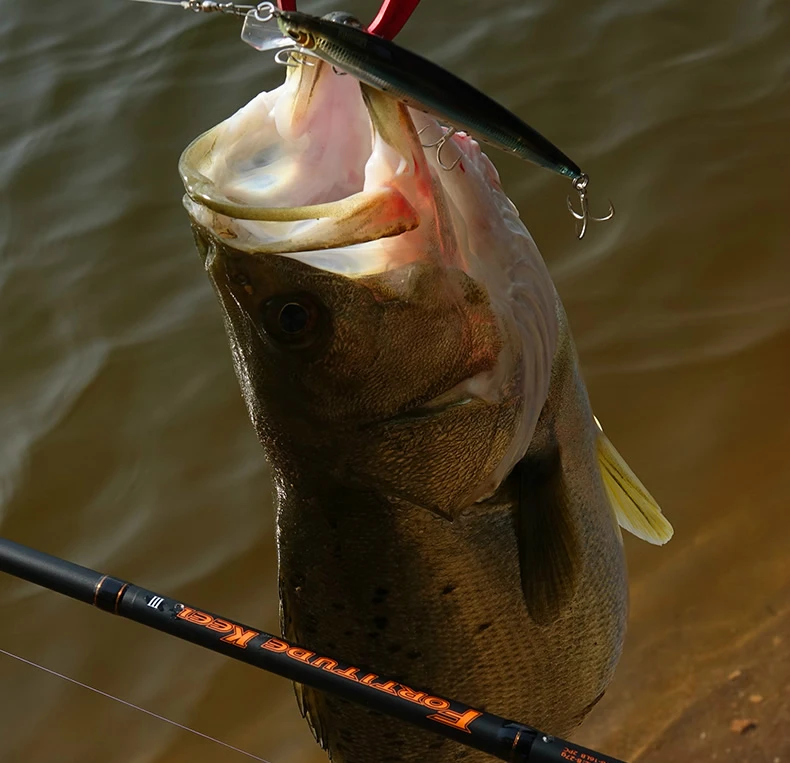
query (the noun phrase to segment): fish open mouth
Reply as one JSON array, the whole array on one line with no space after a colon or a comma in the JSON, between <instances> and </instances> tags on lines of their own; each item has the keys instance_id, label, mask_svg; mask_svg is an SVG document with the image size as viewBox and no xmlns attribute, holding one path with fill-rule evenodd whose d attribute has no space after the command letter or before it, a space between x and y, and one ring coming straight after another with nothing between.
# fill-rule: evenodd
<instances>
[{"instance_id":1,"label":"fish open mouth","mask_svg":"<svg viewBox=\"0 0 790 763\"><path fill-rule=\"evenodd\" d=\"M368 289L378 303L423 304L436 313L437 328L449 323L451 315L469 315L467 334L480 324L480 304L494 316L502 346L493 365L469 376L405 414L409 420L430 415L466 416L477 406L507 406L518 400L514 433L489 478L481 482L475 498L491 493L526 450L546 397L557 338L556 293L540 254L501 185L495 168L472 138L456 133L443 151L448 172L433 147L444 133L434 119L410 109L394 97L338 73L323 61L292 56L284 85L270 92L263 92L235 114L195 140L182 154L179 167L186 191L184 205L203 239L213 239L226 256L288 257L329 273L355 280L360 289ZM441 274L424 289L419 270ZM424 342L436 341L428 330Z\"/></svg>"},{"instance_id":2,"label":"fish open mouth","mask_svg":"<svg viewBox=\"0 0 790 763\"><path fill-rule=\"evenodd\" d=\"M273 91L264 92L231 117L195 140L183 153L179 166L186 191L184 203L193 220L220 240L238 250L262 255L279 254L293 257L326 270L347 275L366 275L406 264L446 246L437 224L444 215L437 213L432 173L407 108L382 92L363 86L351 77L339 75L323 62L312 59L289 66L285 84Z\"/></svg>"}]
</instances>

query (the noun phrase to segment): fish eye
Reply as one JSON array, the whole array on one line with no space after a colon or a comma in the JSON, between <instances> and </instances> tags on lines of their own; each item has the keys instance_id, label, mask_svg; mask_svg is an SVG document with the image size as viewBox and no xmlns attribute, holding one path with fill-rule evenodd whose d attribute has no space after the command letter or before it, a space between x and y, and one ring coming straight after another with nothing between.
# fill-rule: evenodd
<instances>
[{"instance_id":1,"label":"fish eye","mask_svg":"<svg viewBox=\"0 0 790 763\"><path fill-rule=\"evenodd\" d=\"M310 321L310 312L304 305L292 302L283 306L280 310L278 320L280 330L289 335L297 335L304 332L308 328Z\"/></svg>"},{"instance_id":2,"label":"fish eye","mask_svg":"<svg viewBox=\"0 0 790 763\"><path fill-rule=\"evenodd\" d=\"M269 299L261 306L262 325L268 336L278 344L296 348L308 347L322 334L326 324L326 310L317 298L310 294L300 294L276 296Z\"/></svg>"}]
</instances>

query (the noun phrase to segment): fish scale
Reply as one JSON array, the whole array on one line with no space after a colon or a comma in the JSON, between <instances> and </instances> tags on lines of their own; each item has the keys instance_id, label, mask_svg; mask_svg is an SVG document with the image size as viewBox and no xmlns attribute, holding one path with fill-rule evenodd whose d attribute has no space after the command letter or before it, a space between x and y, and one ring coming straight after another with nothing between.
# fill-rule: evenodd
<instances>
[{"instance_id":1,"label":"fish scale","mask_svg":"<svg viewBox=\"0 0 790 763\"><path fill-rule=\"evenodd\" d=\"M561 613L549 625L540 625L530 616L522 591L517 527L521 513L538 509L519 491L517 471L507 479L493 497L465 509L451 521L405 500L394 500L369 488L352 488L332 472L348 465L342 457L330 457L337 444L315 432L312 452L294 444L291 426L273 428L274 417L255 404L250 411L273 468L278 497L277 519L283 635L319 653L343 649L362 668L369 667L413 686L444 694L562 736L578 724L610 682L623 642L627 595L623 549L598 468L594 435L577 436L592 416L567 333L555 357L550 390L533 443L538 452L556 438L562 438L562 470L568 477L569 506L579 551L577 582ZM484 760L484 756L447 741L440 744L430 735L309 689L300 689L301 704L318 738L337 762L364 763L387 760L392 748L400 746L397 761ZM243 268L252 282L287 291L294 282L314 292L326 277L304 264L283 258L263 258L227 249L210 260L209 272L225 308L227 322L238 341L237 370L254 376L261 371L259 341L249 322L241 290L233 295L234 274ZM475 447L462 448L439 432L437 442L461 467L475 457ZM360 285L346 284L333 297L344 301Z\"/></svg>"},{"instance_id":2,"label":"fish scale","mask_svg":"<svg viewBox=\"0 0 790 763\"><path fill-rule=\"evenodd\" d=\"M322 654L342 645L363 668L371 666L413 687L426 687L439 694L453 692L460 700L507 717L518 718L561 736L576 726L607 686L619 656L626 605L622 548L598 477L597 495L581 498L577 507L585 549L577 595L560 618L548 627L537 626L528 616L521 593L515 526L519 502L514 478L507 481L494 498L472 507L450 523L419 508L385 503L323 481L311 491L309 477L301 479L278 509L284 635ZM486 756L334 698L304 688L303 704L322 741L333 751L333 760L345 762L486 760ZM595 449L589 441L584 452L567 454L568 465L587 460L586 478L596 477ZM573 429L586 413L583 396L576 407L560 412L561 423ZM363 623L349 628L344 612L352 619L363 611L367 615ZM552 397L561 398L558 386L575 381L558 380ZM386 747L399 749L396 757L381 754ZM375 624L380 612L386 613L386 625Z\"/></svg>"}]
</instances>

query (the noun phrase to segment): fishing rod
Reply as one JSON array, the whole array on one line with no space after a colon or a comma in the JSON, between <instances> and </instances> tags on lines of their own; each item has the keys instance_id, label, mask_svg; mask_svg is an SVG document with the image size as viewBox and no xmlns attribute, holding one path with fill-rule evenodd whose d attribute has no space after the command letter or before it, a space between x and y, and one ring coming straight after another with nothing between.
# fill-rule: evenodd
<instances>
[{"instance_id":1,"label":"fishing rod","mask_svg":"<svg viewBox=\"0 0 790 763\"><path fill-rule=\"evenodd\" d=\"M428 730L511 763L624 763L618 759L581 747L528 726L422 690L418 690L353 664L321 654L255 628L183 603L124 581L0 537L0 570L14 576L232 658L317 689L331 693Z\"/></svg>"}]
</instances>

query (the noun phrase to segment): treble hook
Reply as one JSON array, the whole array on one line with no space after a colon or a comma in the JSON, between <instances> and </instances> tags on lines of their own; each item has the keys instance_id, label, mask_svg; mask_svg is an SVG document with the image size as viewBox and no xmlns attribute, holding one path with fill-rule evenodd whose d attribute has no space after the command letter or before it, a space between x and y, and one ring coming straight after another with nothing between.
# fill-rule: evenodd
<instances>
[{"instance_id":1,"label":"treble hook","mask_svg":"<svg viewBox=\"0 0 790 763\"><path fill-rule=\"evenodd\" d=\"M303 55L301 50L297 47L279 48L273 59L277 64L292 67L302 65L311 67L316 65L314 62L309 60L309 56Z\"/></svg>"},{"instance_id":2,"label":"treble hook","mask_svg":"<svg viewBox=\"0 0 790 763\"><path fill-rule=\"evenodd\" d=\"M589 178L587 174L582 174L574 179L572 184L575 191L578 193L580 202L580 214L575 210L570 196L567 197L567 203L568 209L576 220L581 221L581 226L578 232L578 239L581 240L586 232L588 221L602 222L611 219L615 213L615 209L610 199L609 204L609 211L605 217L595 217L590 215L589 204L587 197L587 186L589 182Z\"/></svg>"},{"instance_id":3,"label":"treble hook","mask_svg":"<svg viewBox=\"0 0 790 763\"><path fill-rule=\"evenodd\" d=\"M295 47L290 47L288 48L282 48L277 51L273 59L276 64L287 66L297 66L298 64L294 61L290 60L292 54L299 50Z\"/></svg>"},{"instance_id":4,"label":"treble hook","mask_svg":"<svg viewBox=\"0 0 790 763\"><path fill-rule=\"evenodd\" d=\"M425 144L421 144L423 148L436 148L436 158L437 162L442 169L446 171L451 171L458 165L461 160L463 155L459 152L458 158L450 165L446 165L442 160L441 155L442 149L450 140L457 131L456 127L449 127L436 142ZM417 134L420 135L431 125L427 125L420 129Z\"/></svg>"}]
</instances>

